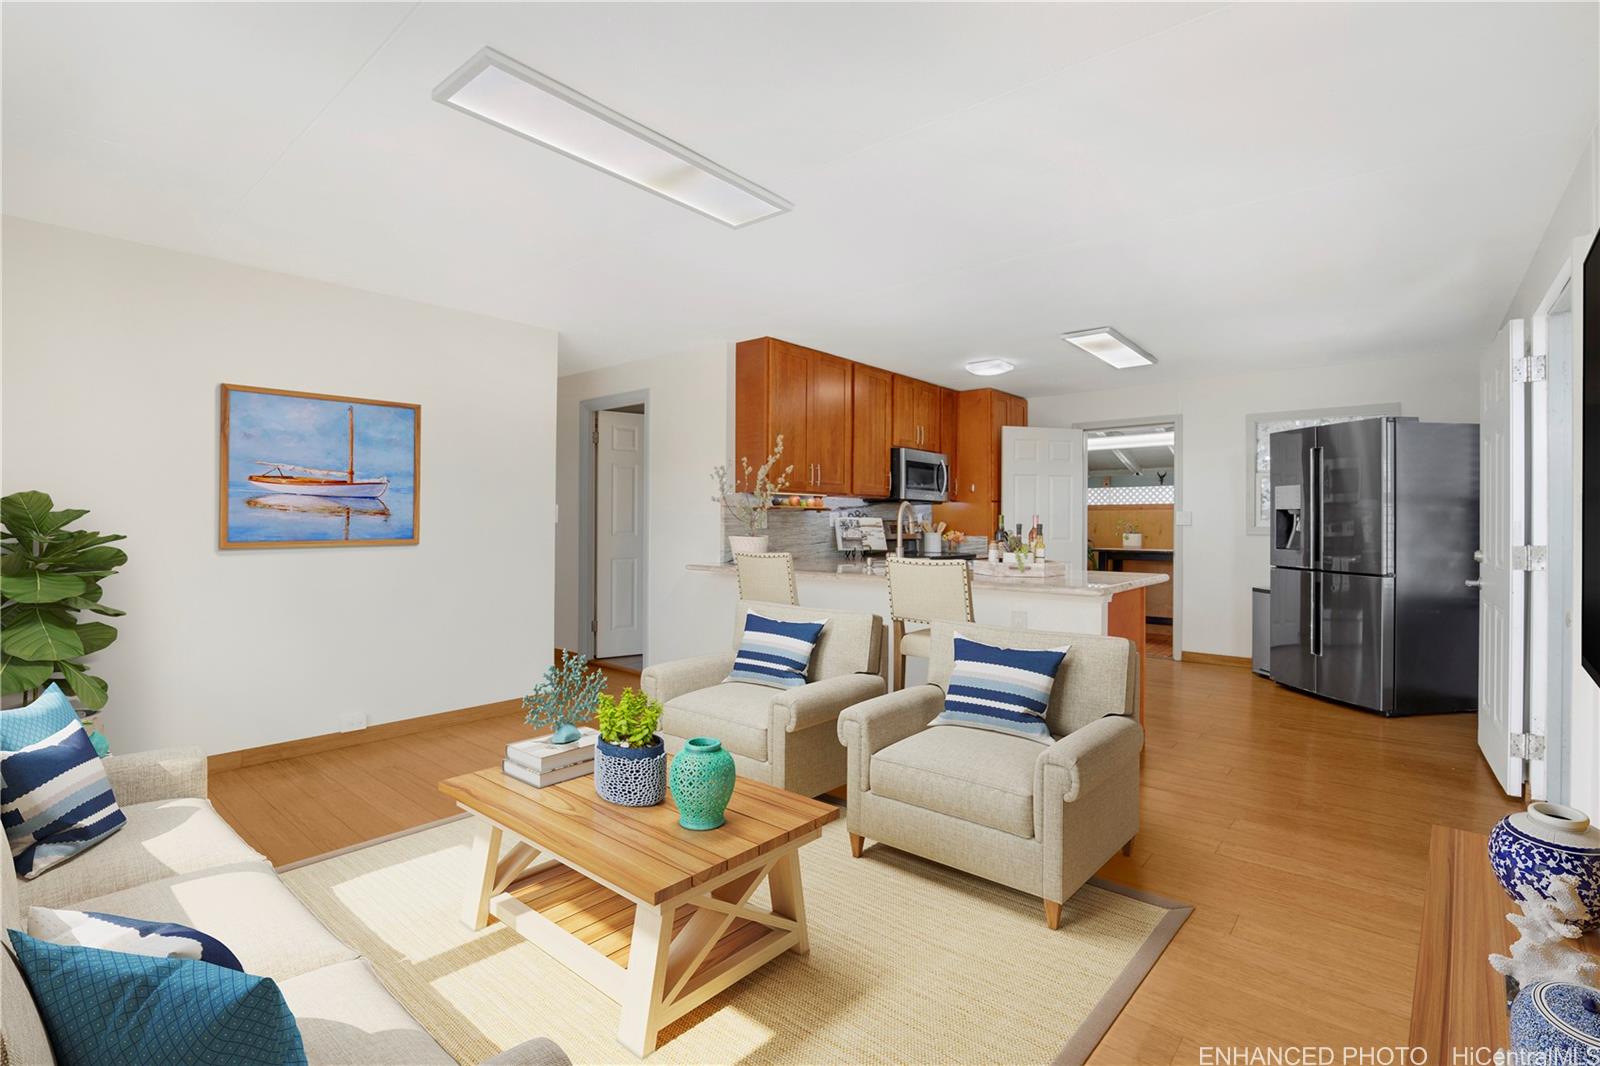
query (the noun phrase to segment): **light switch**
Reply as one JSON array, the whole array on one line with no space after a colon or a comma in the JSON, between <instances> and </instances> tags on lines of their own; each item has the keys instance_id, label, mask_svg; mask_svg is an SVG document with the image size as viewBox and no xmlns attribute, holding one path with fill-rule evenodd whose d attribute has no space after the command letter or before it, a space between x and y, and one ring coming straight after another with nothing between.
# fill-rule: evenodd
<instances>
[{"instance_id":1,"label":"light switch","mask_svg":"<svg viewBox=\"0 0 1600 1066\"><path fill-rule=\"evenodd\" d=\"M1188 526L1192 525L1192 513L1188 511L1176 511L1174 514L1174 524L1180 526Z\"/></svg>"}]
</instances>

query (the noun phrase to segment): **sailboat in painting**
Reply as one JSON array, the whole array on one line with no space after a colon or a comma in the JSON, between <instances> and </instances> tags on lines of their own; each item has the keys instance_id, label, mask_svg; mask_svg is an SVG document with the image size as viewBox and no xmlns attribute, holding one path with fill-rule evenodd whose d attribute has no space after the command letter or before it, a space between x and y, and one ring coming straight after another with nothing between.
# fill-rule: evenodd
<instances>
[{"instance_id":1,"label":"sailboat in painting","mask_svg":"<svg viewBox=\"0 0 1600 1066\"><path fill-rule=\"evenodd\" d=\"M388 491L389 481L386 476L375 479L358 480L355 471L354 409L348 406L348 465L345 471L326 470L267 460L256 460L255 464L268 468L269 472L249 475L247 480L253 485L278 494L319 497L360 498L380 498Z\"/></svg>"}]
</instances>

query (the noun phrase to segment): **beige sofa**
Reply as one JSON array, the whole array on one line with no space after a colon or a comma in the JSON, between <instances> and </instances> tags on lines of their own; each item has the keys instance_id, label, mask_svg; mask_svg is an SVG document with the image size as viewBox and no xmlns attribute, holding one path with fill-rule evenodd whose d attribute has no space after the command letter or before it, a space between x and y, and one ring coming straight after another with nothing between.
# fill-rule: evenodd
<instances>
[{"instance_id":1,"label":"beige sofa","mask_svg":"<svg viewBox=\"0 0 1600 1066\"><path fill-rule=\"evenodd\" d=\"M802 795L815 796L845 784L846 755L837 738L836 720L846 707L885 693L882 619L876 615L742 600L737 607L732 648L726 653L653 665L642 671L641 689L665 705L658 729L669 752L677 752L688 738L712 736L732 755L738 775L776 785ZM827 620L812 654L806 685L788 689L738 682L726 684L750 608L774 619L801 621Z\"/></svg>"},{"instance_id":2,"label":"beige sofa","mask_svg":"<svg viewBox=\"0 0 1600 1066\"><path fill-rule=\"evenodd\" d=\"M1139 661L1129 641L1112 637L1031 632L965 623L935 622L931 628L930 683L857 704L838 717L838 737L848 750L848 829L856 856L869 838L1041 897L1050 928L1058 927L1061 905L1110 857L1130 844L1139 826L1139 756L1144 736L1135 718ZM1027 738L974 728L928 725L940 712L953 661L953 635L958 630L973 639L997 646L1038 649L1072 645L1057 676L1046 718L1056 742L1048 747Z\"/></svg>"},{"instance_id":3,"label":"beige sofa","mask_svg":"<svg viewBox=\"0 0 1600 1066\"><path fill-rule=\"evenodd\" d=\"M0 907L6 927L25 931L29 906L86 910L184 924L216 937L236 955L246 972L274 978L296 1018L310 1063L453 1065L451 1058L390 995L367 960L330 934L279 880L269 862L237 836L206 800L206 761L201 751L182 749L110 757L103 762L127 824L98 845L30 881L19 881L8 857L0 858ZM54 1063L43 1025L11 953L0 950L0 1064L31 1066ZM508 1050L490 1062L518 1066L565 1066L569 1060L554 1043L540 1037Z\"/></svg>"}]
</instances>

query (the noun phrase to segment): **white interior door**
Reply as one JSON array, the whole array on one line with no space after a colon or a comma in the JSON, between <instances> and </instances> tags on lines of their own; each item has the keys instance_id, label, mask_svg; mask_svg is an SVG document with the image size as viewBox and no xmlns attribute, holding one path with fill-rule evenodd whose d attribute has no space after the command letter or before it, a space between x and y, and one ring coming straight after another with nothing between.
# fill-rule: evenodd
<instances>
[{"instance_id":1,"label":"white interior door","mask_svg":"<svg viewBox=\"0 0 1600 1066\"><path fill-rule=\"evenodd\" d=\"M645 465L644 415L607 411L597 413L596 469L595 634L596 657L603 658L642 654L644 638L644 574L645 538L643 514Z\"/></svg>"},{"instance_id":2,"label":"white interior door","mask_svg":"<svg viewBox=\"0 0 1600 1066\"><path fill-rule=\"evenodd\" d=\"M1086 556L1086 537L1084 432L1078 429L1042 427L1003 427L1002 434L1001 509L1013 528L1020 521L1026 529L1036 513L1044 527L1048 560L1084 567Z\"/></svg>"},{"instance_id":3,"label":"white interior door","mask_svg":"<svg viewBox=\"0 0 1600 1066\"><path fill-rule=\"evenodd\" d=\"M1525 321L1519 319L1508 322L1481 363L1480 456L1481 460L1479 694L1478 745L1507 795L1521 796L1526 761L1513 753L1512 736L1524 732L1525 572L1512 567L1512 547L1524 545L1525 465L1524 386L1517 379L1517 367L1526 351Z\"/></svg>"}]
</instances>

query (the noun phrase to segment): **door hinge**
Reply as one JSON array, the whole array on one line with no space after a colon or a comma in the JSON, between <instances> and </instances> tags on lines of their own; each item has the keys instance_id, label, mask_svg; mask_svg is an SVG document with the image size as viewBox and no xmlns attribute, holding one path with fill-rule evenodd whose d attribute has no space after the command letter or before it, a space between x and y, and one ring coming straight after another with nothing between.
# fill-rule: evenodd
<instances>
[{"instance_id":1,"label":"door hinge","mask_svg":"<svg viewBox=\"0 0 1600 1066\"><path fill-rule=\"evenodd\" d=\"M1510 752L1512 756L1519 758L1538 761L1544 760L1546 755L1546 737L1542 735L1523 733L1515 733L1510 736Z\"/></svg>"},{"instance_id":2,"label":"door hinge","mask_svg":"<svg viewBox=\"0 0 1600 1066\"><path fill-rule=\"evenodd\" d=\"M1543 545L1513 545L1510 549L1510 569L1518 571L1547 571L1547 547Z\"/></svg>"},{"instance_id":3,"label":"door hinge","mask_svg":"<svg viewBox=\"0 0 1600 1066\"><path fill-rule=\"evenodd\" d=\"M591 618L590 626L591 632L597 634L598 630L598 623L596 618Z\"/></svg>"},{"instance_id":4,"label":"door hinge","mask_svg":"<svg viewBox=\"0 0 1600 1066\"><path fill-rule=\"evenodd\" d=\"M1547 358L1543 355L1525 355L1515 359L1513 369L1513 380L1518 383L1537 382L1545 381L1547 377Z\"/></svg>"},{"instance_id":5,"label":"door hinge","mask_svg":"<svg viewBox=\"0 0 1600 1066\"><path fill-rule=\"evenodd\" d=\"M600 436L597 425L592 431L591 440L593 444L598 445L600 438Z\"/></svg>"}]
</instances>

